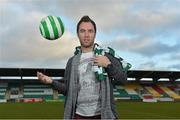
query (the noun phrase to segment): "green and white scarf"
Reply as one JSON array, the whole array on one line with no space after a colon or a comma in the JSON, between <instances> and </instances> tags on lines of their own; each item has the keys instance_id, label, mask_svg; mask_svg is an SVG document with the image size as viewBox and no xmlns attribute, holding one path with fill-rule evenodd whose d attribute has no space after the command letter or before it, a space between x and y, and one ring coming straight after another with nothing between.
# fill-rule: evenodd
<instances>
[{"instance_id":1,"label":"green and white scarf","mask_svg":"<svg viewBox=\"0 0 180 120\"><path fill-rule=\"evenodd\" d=\"M104 48L95 43L94 46L94 55L97 56L101 56L103 55L104 57L105 53L105 52L109 54L110 54L116 58L121 62L123 69L124 72L126 72L130 69L132 65L124 60L111 48L110 47ZM104 68L99 66L94 66L94 70L97 80L105 80L107 75L107 74ZM75 51L74 53L75 55L80 54L81 54L81 46L77 46Z\"/></svg>"}]
</instances>

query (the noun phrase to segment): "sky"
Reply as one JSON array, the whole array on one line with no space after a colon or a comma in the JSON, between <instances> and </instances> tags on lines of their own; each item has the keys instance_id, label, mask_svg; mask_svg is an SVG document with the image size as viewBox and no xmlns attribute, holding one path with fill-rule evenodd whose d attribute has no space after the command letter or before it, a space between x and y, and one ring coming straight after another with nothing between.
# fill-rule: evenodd
<instances>
[{"instance_id":1,"label":"sky","mask_svg":"<svg viewBox=\"0 0 180 120\"><path fill-rule=\"evenodd\" d=\"M96 22L97 28L96 42L102 46L106 47L108 46L113 48L123 59L132 64L132 70L158 70L179 71L180 69L180 26L180 0L0 0L0 68L62 68L64 69L69 58L73 55L75 47L79 45L78 38L76 32L76 25L82 16L87 15ZM56 40L52 41L47 40L42 37L39 30L39 26L41 19L49 15L59 16L64 23L65 29L63 36Z\"/></svg>"}]
</instances>

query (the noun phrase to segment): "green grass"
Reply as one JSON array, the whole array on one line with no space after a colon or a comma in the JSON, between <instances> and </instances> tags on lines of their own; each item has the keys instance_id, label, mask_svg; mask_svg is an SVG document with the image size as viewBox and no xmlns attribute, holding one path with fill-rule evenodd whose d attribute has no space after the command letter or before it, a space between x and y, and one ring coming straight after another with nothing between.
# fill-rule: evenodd
<instances>
[{"instance_id":1,"label":"green grass","mask_svg":"<svg viewBox=\"0 0 180 120\"><path fill-rule=\"evenodd\" d=\"M63 102L43 102L41 103L1 103L0 106L0 119L4 119L6 118L11 119L16 118L16 119L20 118L31 119L29 118L43 119L47 119L54 118L52 119L62 118L63 114Z\"/></svg>"},{"instance_id":2,"label":"green grass","mask_svg":"<svg viewBox=\"0 0 180 120\"><path fill-rule=\"evenodd\" d=\"M134 119L132 118L139 119L180 119L180 113L179 115L180 107L180 102L165 102L153 103L133 102L117 102L116 105L118 113L120 118L125 119ZM15 118L18 119L22 118L27 119L58 119L63 117L63 102L45 102L43 103L0 103L0 119L11 119Z\"/></svg>"},{"instance_id":3,"label":"green grass","mask_svg":"<svg viewBox=\"0 0 180 120\"><path fill-rule=\"evenodd\" d=\"M180 102L163 102L153 103L135 102L119 102L121 103L117 103L117 107L118 113L120 118L129 119L162 119L180 119Z\"/></svg>"}]
</instances>

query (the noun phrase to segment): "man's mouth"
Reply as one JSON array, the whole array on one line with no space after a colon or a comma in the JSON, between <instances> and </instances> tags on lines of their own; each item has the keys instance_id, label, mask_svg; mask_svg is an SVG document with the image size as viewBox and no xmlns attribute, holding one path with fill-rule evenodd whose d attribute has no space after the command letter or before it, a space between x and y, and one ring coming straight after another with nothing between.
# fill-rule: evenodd
<instances>
[{"instance_id":1,"label":"man's mouth","mask_svg":"<svg viewBox=\"0 0 180 120\"><path fill-rule=\"evenodd\" d=\"M89 39L84 39L84 42L89 42Z\"/></svg>"}]
</instances>

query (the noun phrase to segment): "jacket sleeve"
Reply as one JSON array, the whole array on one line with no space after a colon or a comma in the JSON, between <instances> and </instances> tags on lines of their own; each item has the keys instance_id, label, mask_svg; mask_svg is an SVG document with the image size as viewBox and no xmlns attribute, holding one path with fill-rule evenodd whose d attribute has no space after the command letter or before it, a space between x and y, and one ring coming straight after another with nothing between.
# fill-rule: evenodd
<instances>
[{"instance_id":1,"label":"jacket sleeve","mask_svg":"<svg viewBox=\"0 0 180 120\"><path fill-rule=\"evenodd\" d=\"M70 75L69 75L71 72L70 73L71 69L70 70L71 66L72 59L69 59L67 63L65 71L63 81L64 79L64 83L63 83L53 80L52 87L53 85L53 89L58 90L58 92L66 96L66 95L68 88L69 81L68 81L70 77Z\"/></svg>"},{"instance_id":2,"label":"jacket sleeve","mask_svg":"<svg viewBox=\"0 0 180 120\"><path fill-rule=\"evenodd\" d=\"M118 59L107 53L106 52L105 56L108 57L111 62L110 66L109 64L107 68L105 68L105 70L108 74L109 77L115 81L115 83L120 84L118 83L125 84L127 81L127 76L126 72L123 71L122 63L118 60L120 59Z\"/></svg>"}]
</instances>

